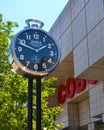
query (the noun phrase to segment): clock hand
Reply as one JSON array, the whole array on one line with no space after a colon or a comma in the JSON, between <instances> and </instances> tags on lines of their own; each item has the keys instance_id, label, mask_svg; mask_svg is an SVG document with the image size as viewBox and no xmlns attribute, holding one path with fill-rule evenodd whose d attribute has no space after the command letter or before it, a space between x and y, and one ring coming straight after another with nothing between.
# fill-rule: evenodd
<instances>
[{"instance_id":1,"label":"clock hand","mask_svg":"<svg viewBox=\"0 0 104 130\"><path fill-rule=\"evenodd\" d=\"M25 44L21 43L18 43L21 45L32 50L36 51L37 50Z\"/></svg>"},{"instance_id":2,"label":"clock hand","mask_svg":"<svg viewBox=\"0 0 104 130\"><path fill-rule=\"evenodd\" d=\"M41 50L45 48L47 46L45 45L41 47L37 50Z\"/></svg>"}]
</instances>

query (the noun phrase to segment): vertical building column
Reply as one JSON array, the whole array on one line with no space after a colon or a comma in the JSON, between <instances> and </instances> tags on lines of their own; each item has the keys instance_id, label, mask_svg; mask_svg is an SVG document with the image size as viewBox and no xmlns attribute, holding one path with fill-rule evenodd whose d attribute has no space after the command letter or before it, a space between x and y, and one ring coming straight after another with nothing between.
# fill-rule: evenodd
<instances>
[{"instance_id":1,"label":"vertical building column","mask_svg":"<svg viewBox=\"0 0 104 130\"><path fill-rule=\"evenodd\" d=\"M75 129L73 128L77 129L79 126L79 108L77 103L69 103L68 106L68 114L69 120L68 118L70 128L71 128Z\"/></svg>"},{"instance_id":2,"label":"vertical building column","mask_svg":"<svg viewBox=\"0 0 104 130\"><path fill-rule=\"evenodd\" d=\"M89 125L88 123L88 130L95 130L95 128L94 123L90 123Z\"/></svg>"},{"instance_id":3,"label":"vertical building column","mask_svg":"<svg viewBox=\"0 0 104 130\"><path fill-rule=\"evenodd\" d=\"M65 103L60 107L64 110L61 112L60 113L57 119L56 124L61 123L65 124L64 125L64 129L65 128L69 126L68 117L68 103L67 102Z\"/></svg>"}]
</instances>

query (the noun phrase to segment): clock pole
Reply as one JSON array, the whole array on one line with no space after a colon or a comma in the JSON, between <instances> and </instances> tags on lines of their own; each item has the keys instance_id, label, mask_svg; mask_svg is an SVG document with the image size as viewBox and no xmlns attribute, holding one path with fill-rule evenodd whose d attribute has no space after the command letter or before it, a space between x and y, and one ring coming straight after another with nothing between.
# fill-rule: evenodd
<instances>
[{"instance_id":1,"label":"clock pole","mask_svg":"<svg viewBox=\"0 0 104 130\"><path fill-rule=\"evenodd\" d=\"M41 130L41 78L42 77L38 76L36 78L36 130ZM28 130L32 130L32 114L33 110L32 112L33 101L32 103L33 100L32 95L33 97L32 92L33 94L33 79L30 75L28 78Z\"/></svg>"},{"instance_id":2,"label":"clock pole","mask_svg":"<svg viewBox=\"0 0 104 130\"><path fill-rule=\"evenodd\" d=\"M37 77L36 78L36 130L41 130L41 77L39 76Z\"/></svg>"},{"instance_id":3,"label":"clock pole","mask_svg":"<svg viewBox=\"0 0 104 130\"><path fill-rule=\"evenodd\" d=\"M30 75L28 78L28 130L32 130L32 110L33 102L32 104L33 98L32 99L33 94L32 96L33 90L33 79Z\"/></svg>"}]
</instances>

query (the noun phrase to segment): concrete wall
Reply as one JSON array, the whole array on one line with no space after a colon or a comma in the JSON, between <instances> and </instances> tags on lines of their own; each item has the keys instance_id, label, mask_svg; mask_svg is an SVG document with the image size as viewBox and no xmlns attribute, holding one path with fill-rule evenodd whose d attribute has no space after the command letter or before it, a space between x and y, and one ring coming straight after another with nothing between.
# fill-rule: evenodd
<instances>
[{"instance_id":1,"label":"concrete wall","mask_svg":"<svg viewBox=\"0 0 104 130\"><path fill-rule=\"evenodd\" d=\"M60 64L56 69L50 76L55 76L59 77L59 82L63 82L65 81L67 77L76 77L88 79L93 79L104 80L104 0L69 0L68 4L65 7L51 28L49 32L54 39L55 39L61 50L61 60ZM67 76L63 78L63 75Z\"/></svg>"}]
</instances>

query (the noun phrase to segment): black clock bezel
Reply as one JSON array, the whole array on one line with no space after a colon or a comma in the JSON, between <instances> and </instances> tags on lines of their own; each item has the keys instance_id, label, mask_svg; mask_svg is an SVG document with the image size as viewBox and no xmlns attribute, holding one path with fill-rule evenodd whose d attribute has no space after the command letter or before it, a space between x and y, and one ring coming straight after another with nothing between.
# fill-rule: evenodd
<instances>
[{"instance_id":1,"label":"black clock bezel","mask_svg":"<svg viewBox=\"0 0 104 130\"><path fill-rule=\"evenodd\" d=\"M11 50L13 60L12 65L15 70L20 74L24 76L32 75L33 76L44 76L48 74L53 70L56 68L60 61L60 57L61 55L59 46L58 46L53 38L45 31L41 29L37 28L26 28L22 30L16 34L12 41ZM18 37L19 36L27 31L31 31L29 30L38 31L39 31L46 34L49 38L53 40L57 47L58 51L58 58L56 63L54 64L56 65L54 65L50 68L46 70L42 71L34 71L28 68L27 68L24 66L23 65L18 59L15 52L15 44L16 40Z\"/></svg>"}]
</instances>

